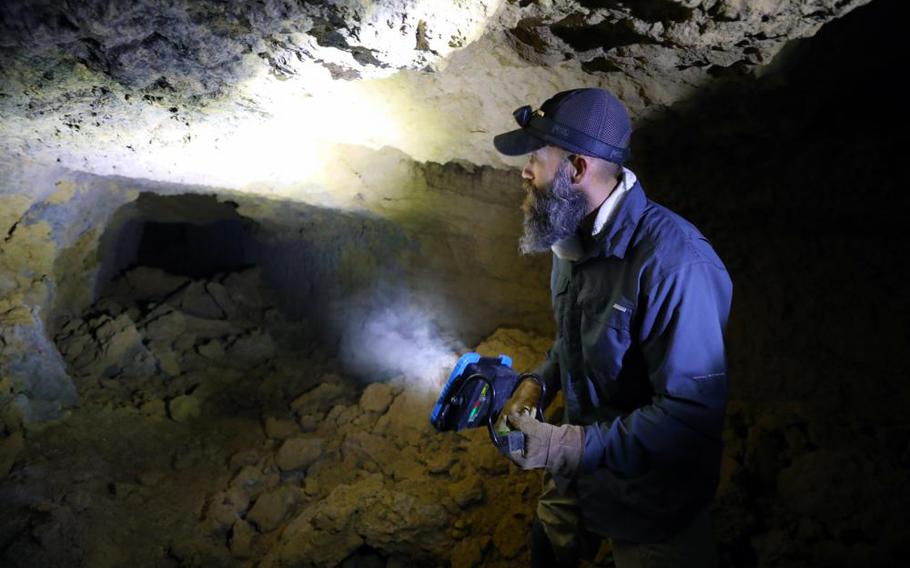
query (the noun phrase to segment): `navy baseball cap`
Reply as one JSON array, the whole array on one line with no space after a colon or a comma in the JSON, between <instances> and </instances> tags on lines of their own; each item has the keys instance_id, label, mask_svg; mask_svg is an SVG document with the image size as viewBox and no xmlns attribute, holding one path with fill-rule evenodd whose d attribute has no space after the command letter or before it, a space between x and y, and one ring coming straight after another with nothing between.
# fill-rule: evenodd
<instances>
[{"instance_id":1,"label":"navy baseball cap","mask_svg":"<svg viewBox=\"0 0 910 568\"><path fill-rule=\"evenodd\" d=\"M581 88L560 92L544 102L537 111L526 105L517 109L512 113L521 128L497 135L493 139L494 145L500 153L511 156L523 155L551 144L572 152L598 157L622 165L629 157L629 142L632 130L628 114L623 104L608 90L601 88Z\"/></svg>"}]
</instances>

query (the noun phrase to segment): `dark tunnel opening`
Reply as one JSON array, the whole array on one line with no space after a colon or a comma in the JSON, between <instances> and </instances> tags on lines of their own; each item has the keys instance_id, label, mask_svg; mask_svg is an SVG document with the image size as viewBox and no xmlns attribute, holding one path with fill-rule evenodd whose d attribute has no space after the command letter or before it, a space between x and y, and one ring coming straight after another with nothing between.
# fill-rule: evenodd
<instances>
[{"instance_id":1,"label":"dark tunnel opening","mask_svg":"<svg viewBox=\"0 0 910 568\"><path fill-rule=\"evenodd\" d=\"M135 264L163 269L172 274L196 278L207 278L221 272L237 271L250 266L246 260L250 255L250 240L247 223L239 220L220 220L201 225L188 223L144 222L136 254Z\"/></svg>"},{"instance_id":2,"label":"dark tunnel opening","mask_svg":"<svg viewBox=\"0 0 910 568\"><path fill-rule=\"evenodd\" d=\"M217 274L242 270L254 266L261 255L257 223L237 213L238 203L228 200L220 201L216 195L189 194L165 195L143 192L136 201L123 207L115 213L102 237L99 249L100 264L96 287L96 297L103 295L112 281L126 271L139 266L160 269L172 275L197 279L213 277Z\"/></svg>"}]
</instances>

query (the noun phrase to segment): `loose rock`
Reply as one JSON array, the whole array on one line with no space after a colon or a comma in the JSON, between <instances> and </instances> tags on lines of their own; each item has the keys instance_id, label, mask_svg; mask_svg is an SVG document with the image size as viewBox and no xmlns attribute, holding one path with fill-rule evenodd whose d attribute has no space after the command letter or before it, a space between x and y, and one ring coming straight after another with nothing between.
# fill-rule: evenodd
<instances>
[{"instance_id":1,"label":"loose rock","mask_svg":"<svg viewBox=\"0 0 910 568\"><path fill-rule=\"evenodd\" d=\"M318 460L322 453L324 445L324 440L320 438L293 438L285 441L282 445L276 457L276 464L283 470L288 470L305 469Z\"/></svg>"},{"instance_id":2,"label":"loose rock","mask_svg":"<svg viewBox=\"0 0 910 568\"><path fill-rule=\"evenodd\" d=\"M257 527L260 532L268 532L277 528L289 512L299 501L299 490L289 487L280 487L274 491L262 494L256 501L246 518Z\"/></svg>"},{"instance_id":3,"label":"loose rock","mask_svg":"<svg viewBox=\"0 0 910 568\"><path fill-rule=\"evenodd\" d=\"M386 412L394 397L392 386L386 383L370 383L363 392L360 399L360 406L364 412L370 412L380 414Z\"/></svg>"},{"instance_id":4,"label":"loose rock","mask_svg":"<svg viewBox=\"0 0 910 568\"><path fill-rule=\"evenodd\" d=\"M199 416L201 412L201 405L199 400L193 395L181 395L168 402L168 411L170 418L177 422L184 422Z\"/></svg>"}]
</instances>

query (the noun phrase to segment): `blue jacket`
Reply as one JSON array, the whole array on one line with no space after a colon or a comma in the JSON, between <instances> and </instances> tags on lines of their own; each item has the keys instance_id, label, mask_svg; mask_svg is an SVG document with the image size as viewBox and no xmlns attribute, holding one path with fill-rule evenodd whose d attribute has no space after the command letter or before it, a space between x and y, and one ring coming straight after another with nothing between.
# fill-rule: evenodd
<instances>
[{"instance_id":1,"label":"blue jacket","mask_svg":"<svg viewBox=\"0 0 910 568\"><path fill-rule=\"evenodd\" d=\"M612 221L586 243L583 255L574 262L554 255L551 288L557 336L544 364L535 371L547 382L548 400L561 388L566 400L564 422L585 425L584 453L576 482L582 516L588 529L602 535L638 542L655 542L670 537L711 501L718 483L721 452L721 435L727 392L724 334L731 306L732 284L725 267L705 237L693 225L671 211L647 199L638 180L618 205Z\"/></svg>"}]
</instances>

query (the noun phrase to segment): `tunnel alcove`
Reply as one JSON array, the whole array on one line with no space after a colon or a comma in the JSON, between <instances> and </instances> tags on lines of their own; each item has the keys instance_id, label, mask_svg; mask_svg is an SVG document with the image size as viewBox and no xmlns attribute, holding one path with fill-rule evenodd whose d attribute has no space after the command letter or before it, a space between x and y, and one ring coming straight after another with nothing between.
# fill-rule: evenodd
<instances>
[{"instance_id":1,"label":"tunnel alcove","mask_svg":"<svg viewBox=\"0 0 910 568\"><path fill-rule=\"evenodd\" d=\"M134 299L145 305L150 301L159 301L176 290L168 288L175 281L206 287L238 279L231 274L254 274L268 307L283 318L289 341L314 341L335 356L352 330L362 327L380 305L397 306L400 311L414 310L421 300L420 286L411 284L415 279L404 264L415 249L414 239L393 223L363 213L342 211L300 203L263 200L240 195L232 196L198 193L163 194L143 190L136 199L114 210L97 244L97 265L92 302L108 297L138 294ZM153 284L137 282L161 277L164 290L152 291ZM72 315L66 306L58 306L57 313ZM387 377L389 371L373 368L373 376L381 372Z\"/></svg>"},{"instance_id":2,"label":"tunnel alcove","mask_svg":"<svg viewBox=\"0 0 910 568\"><path fill-rule=\"evenodd\" d=\"M137 266L157 268L174 275L196 278L210 277L220 272L237 271L251 266L257 250L257 223L236 213L238 204L229 200L221 201L214 195L184 194L162 196L149 192L142 192L135 201L122 207L115 212L100 240L99 249L100 264L96 285L96 296L103 295L112 280L124 270Z\"/></svg>"}]
</instances>

